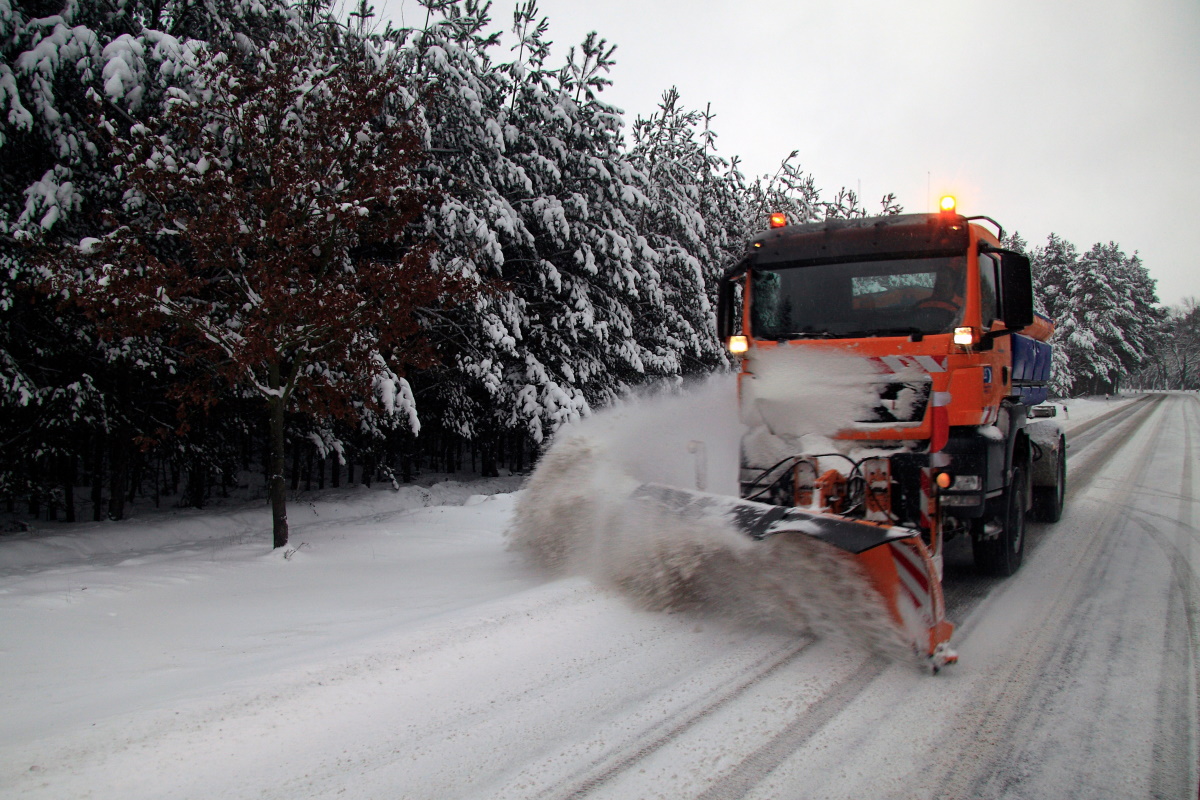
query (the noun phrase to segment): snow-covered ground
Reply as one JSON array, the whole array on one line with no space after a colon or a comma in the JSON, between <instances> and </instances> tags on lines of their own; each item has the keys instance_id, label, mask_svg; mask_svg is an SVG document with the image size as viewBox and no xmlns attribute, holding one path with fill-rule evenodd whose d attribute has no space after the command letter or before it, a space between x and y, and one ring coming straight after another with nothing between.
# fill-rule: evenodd
<instances>
[{"instance_id":1,"label":"snow-covered ground","mask_svg":"<svg viewBox=\"0 0 1200 800\"><path fill-rule=\"evenodd\" d=\"M1145 777L1155 759L1178 763L1179 784L1195 795L1195 666L1173 620L1192 617L1195 605L1191 510L1196 498L1192 436L1200 434L1200 405L1190 398L1169 398L1171 419L1093 446L1088 488L1076 486L1067 518L1039 543L1022 573L959 623L963 663L937 679L870 657L850 646L704 612L647 612L582 577L548 579L507 549L504 537L520 478L327 492L291 503L292 547L271 551L269 509L259 504L213 511L162 511L119 523L47 524L0 540L0 797L188 798L713 797L904 796L915 787L945 796L1026 796L1020 776L1052 775L1040 783L1075 797L1071 776L1127 746L1132 754L1127 781L1096 767L1087 796L1175 796L1176 785ZM1168 500L1150 503L1136 520L1168 530L1184 569L1151 552L1121 568L1112 548L1131 546L1121 530L1144 491L1110 472L1128 460L1144 481L1151 463L1181 486L1154 485ZM1100 557L1109 578L1154 617L1143 624L1105 627L1120 598L1092 586L1089 557ZM1112 685L1125 694L1106 724L1123 722L1121 735L1072 740L1093 727L1076 703L1112 703ZM1064 426L1073 429L1137 398L1070 400ZM980 773L978 765L997 764L1014 746L1026 765L1014 772ZM970 770L953 765L973 756L963 737L991 741ZM1076 621L1102 638L1096 645L1075 641ZM1086 550L1070 545L1097 532L1113 534ZM1138 449L1106 468L1109 446ZM1153 733L1167 724L1185 729L1182 742ZM1020 625L1042 619L1046 627L1023 634ZM1049 720L1029 721L1031 703Z\"/></svg>"}]
</instances>

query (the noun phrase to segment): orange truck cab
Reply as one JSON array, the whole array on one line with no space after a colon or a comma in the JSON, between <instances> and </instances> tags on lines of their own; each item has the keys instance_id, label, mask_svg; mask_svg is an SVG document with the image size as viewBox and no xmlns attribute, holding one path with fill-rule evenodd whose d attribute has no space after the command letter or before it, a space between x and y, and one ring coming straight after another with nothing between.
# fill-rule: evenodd
<instances>
[{"instance_id":1,"label":"orange truck cab","mask_svg":"<svg viewBox=\"0 0 1200 800\"><path fill-rule=\"evenodd\" d=\"M754 238L743 259L724 273L719 292L718 326L731 351L743 357L739 382L744 420L751 416L770 448L742 447L741 483L743 499L914 531L934 582L940 583L942 541L961 534L970 535L978 567L1003 576L1016 571L1023 557L1026 513L1052 522L1061 514L1065 487L1065 441L1046 403L1050 372L1052 323L1035 314L1029 259L1002 246L1003 230L990 218L960 216L952 207L942 212L776 225ZM776 395L770 413L752 413L751 405L767 408L758 382L767 367L786 370L794 354L793 386L802 385L818 356L824 369L861 377L860 402L837 430L815 432L837 452L812 452L811 438L789 430ZM789 383L774 380L776 394ZM833 395L824 401L835 405L844 399Z\"/></svg>"}]
</instances>

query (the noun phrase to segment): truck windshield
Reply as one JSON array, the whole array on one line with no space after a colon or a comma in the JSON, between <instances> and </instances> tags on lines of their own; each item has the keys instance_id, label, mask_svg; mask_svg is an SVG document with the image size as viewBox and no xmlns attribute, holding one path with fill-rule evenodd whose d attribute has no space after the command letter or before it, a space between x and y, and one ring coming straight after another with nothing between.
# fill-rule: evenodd
<instances>
[{"instance_id":1,"label":"truck windshield","mask_svg":"<svg viewBox=\"0 0 1200 800\"><path fill-rule=\"evenodd\" d=\"M947 333L963 318L966 256L952 256L868 261L805 266L787 262L754 268L752 273L751 304L752 336L762 339L831 338Z\"/></svg>"}]
</instances>

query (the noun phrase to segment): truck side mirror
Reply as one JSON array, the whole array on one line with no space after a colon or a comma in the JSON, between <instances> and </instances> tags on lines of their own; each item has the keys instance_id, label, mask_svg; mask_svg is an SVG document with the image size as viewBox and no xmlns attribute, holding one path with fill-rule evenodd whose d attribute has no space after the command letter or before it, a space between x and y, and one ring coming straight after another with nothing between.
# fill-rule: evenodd
<instances>
[{"instance_id":1,"label":"truck side mirror","mask_svg":"<svg viewBox=\"0 0 1200 800\"><path fill-rule=\"evenodd\" d=\"M717 331L719 340L723 342L735 333L734 317L736 304L735 299L735 280L727 276L720 278L718 286L717 309Z\"/></svg>"},{"instance_id":2,"label":"truck side mirror","mask_svg":"<svg viewBox=\"0 0 1200 800\"><path fill-rule=\"evenodd\" d=\"M1000 315L1006 327L1011 330L1021 330L1034 322L1034 308L1031 265L1026 256L1010 251L999 251L1001 259L1000 268Z\"/></svg>"}]
</instances>

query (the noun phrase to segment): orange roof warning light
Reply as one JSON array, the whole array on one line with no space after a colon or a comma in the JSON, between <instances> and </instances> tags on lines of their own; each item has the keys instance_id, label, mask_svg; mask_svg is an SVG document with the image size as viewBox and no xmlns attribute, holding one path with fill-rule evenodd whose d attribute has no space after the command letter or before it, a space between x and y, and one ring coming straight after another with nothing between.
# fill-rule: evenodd
<instances>
[{"instance_id":1,"label":"orange roof warning light","mask_svg":"<svg viewBox=\"0 0 1200 800\"><path fill-rule=\"evenodd\" d=\"M949 195L941 197L939 205L941 212L946 213L954 213L956 210L956 197Z\"/></svg>"},{"instance_id":2,"label":"orange roof warning light","mask_svg":"<svg viewBox=\"0 0 1200 800\"><path fill-rule=\"evenodd\" d=\"M787 220L786 215L782 212L775 212L770 215L769 224L771 228L776 228L785 227L787 224Z\"/></svg>"}]
</instances>

